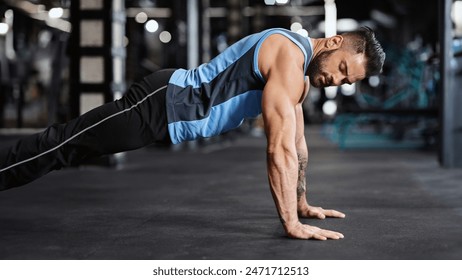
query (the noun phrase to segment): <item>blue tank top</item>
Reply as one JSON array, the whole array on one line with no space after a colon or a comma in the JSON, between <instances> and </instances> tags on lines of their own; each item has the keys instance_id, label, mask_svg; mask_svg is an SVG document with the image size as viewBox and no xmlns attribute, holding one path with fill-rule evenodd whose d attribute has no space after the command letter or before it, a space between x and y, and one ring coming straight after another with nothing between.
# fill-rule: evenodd
<instances>
[{"instance_id":1,"label":"blue tank top","mask_svg":"<svg viewBox=\"0 0 462 280\"><path fill-rule=\"evenodd\" d=\"M287 37L302 50L305 58L304 68L305 74L313 52L310 39L285 29L279 28L270 29L245 37L229 47L209 62L190 70L180 69L176 70L171 77L167 89L166 100L168 129L172 143L176 144L185 141L214 136L238 127L247 118L254 118L261 114L261 106L262 92L266 82L258 69L258 53L263 42L269 35L280 34Z\"/></svg>"}]
</instances>

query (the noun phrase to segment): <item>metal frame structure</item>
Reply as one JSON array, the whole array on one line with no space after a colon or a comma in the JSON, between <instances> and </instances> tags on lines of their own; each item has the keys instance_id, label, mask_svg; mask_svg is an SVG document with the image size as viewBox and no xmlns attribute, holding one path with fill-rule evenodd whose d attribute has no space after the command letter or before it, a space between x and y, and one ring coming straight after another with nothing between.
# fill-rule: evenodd
<instances>
[{"instance_id":1,"label":"metal frame structure","mask_svg":"<svg viewBox=\"0 0 462 280\"><path fill-rule=\"evenodd\" d=\"M71 21L73 28L71 39L71 106L72 116L75 117L99 105L113 100L121 95L125 88L125 49L123 45L123 40L125 32L125 21L124 0L77 0L71 2Z\"/></svg>"}]
</instances>

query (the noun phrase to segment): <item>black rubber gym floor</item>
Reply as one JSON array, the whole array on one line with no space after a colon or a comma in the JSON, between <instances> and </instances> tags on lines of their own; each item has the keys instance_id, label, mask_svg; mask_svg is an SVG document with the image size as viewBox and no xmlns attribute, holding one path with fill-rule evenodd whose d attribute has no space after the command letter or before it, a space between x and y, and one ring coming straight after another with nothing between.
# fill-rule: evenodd
<instances>
[{"instance_id":1,"label":"black rubber gym floor","mask_svg":"<svg viewBox=\"0 0 462 280\"><path fill-rule=\"evenodd\" d=\"M303 220L313 225L342 232L345 236L344 240L315 241L294 240L286 238L279 222L267 182L265 162L265 139L244 137L235 141L230 147L195 151L170 151L148 148L127 153L127 162L122 170L96 167L70 169L54 172L26 186L0 193L0 259L462 259L462 170L447 170L438 167L435 154L409 150L360 150L340 151L320 136L319 129L308 127L307 136L310 152L308 179L310 204L343 211L348 216L344 219Z\"/></svg>"}]
</instances>

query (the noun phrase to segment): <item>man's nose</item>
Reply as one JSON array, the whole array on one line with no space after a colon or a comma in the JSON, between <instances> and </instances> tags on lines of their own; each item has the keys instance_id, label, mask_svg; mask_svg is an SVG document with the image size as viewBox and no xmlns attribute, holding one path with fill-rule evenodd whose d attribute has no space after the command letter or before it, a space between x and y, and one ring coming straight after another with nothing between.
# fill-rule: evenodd
<instances>
[{"instance_id":1,"label":"man's nose","mask_svg":"<svg viewBox=\"0 0 462 280\"><path fill-rule=\"evenodd\" d=\"M345 78L341 75L334 75L333 77L332 84L333 82L333 86L340 86L342 84L342 80Z\"/></svg>"}]
</instances>

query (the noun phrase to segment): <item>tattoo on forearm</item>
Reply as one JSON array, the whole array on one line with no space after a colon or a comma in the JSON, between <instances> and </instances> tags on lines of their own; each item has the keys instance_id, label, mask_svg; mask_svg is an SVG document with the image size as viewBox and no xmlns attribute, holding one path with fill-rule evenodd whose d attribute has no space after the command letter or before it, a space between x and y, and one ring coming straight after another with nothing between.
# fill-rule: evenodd
<instances>
[{"instance_id":1,"label":"tattoo on forearm","mask_svg":"<svg viewBox=\"0 0 462 280\"><path fill-rule=\"evenodd\" d=\"M297 153L299 165L298 173L297 192L297 201L300 201L301 197L305 194L306 190L306 178L305 173L307 165L307 161L308 161L307 157Z\"/></svg>"}]
</instances>

